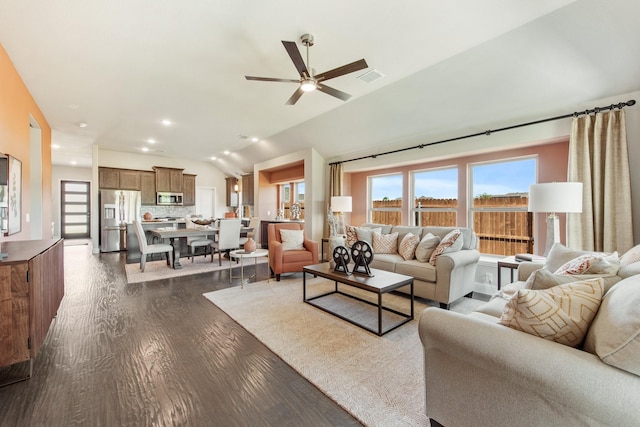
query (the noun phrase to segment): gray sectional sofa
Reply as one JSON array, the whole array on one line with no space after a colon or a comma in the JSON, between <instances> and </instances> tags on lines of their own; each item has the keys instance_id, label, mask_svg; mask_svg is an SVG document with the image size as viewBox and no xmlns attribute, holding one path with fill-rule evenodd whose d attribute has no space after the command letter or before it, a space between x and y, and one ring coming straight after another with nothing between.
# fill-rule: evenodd
<instances>
[{"instance_id":1,"label":"gray sectional sofa","mask_svg":"<svg viewBox=\"0 0 640 427\"><path fill-rule=\"evenodd\" d=\"M507 286L490 301L468 316L432 307L425 310L419 319L419 332L424 348L426 413L432 420L432 425L459 426L525 426L640 426L640 260L621 267L615 274L559 276L547 265L523 262L518 269L518 281ZM602 280L604 293L597 311L586 332L584 344L573 347L502 325L498 322L508 301L522 289L542 290L581 280L594 280Z\"/></svg>"},{"instance_id":2,"label":"gray sectional sofa","mask_svg":"<svg viewBox=\"0 0 640 427\"><path fill-rule=\"evenodd\" d=\"M428 226L423 227L399 226L365 223L360 227L367 228L381 228L383 234L398 232L398 240L399 244L408 232L421 238L430 233L442 239L452 230L457 229L461 231L462 249L452 252L446 252L439 256L434 267L428 262L421 262L414 258L406 261L400 254L375 253L370 267L412 276L414 280L414 292L416 296L438 302L442 308L448 308L451 303L456 300L472 293L474 286L476 269L480 256L478 249L478 238L472 229L459 227L450 227Z\"/></svg>"}]
</instances>

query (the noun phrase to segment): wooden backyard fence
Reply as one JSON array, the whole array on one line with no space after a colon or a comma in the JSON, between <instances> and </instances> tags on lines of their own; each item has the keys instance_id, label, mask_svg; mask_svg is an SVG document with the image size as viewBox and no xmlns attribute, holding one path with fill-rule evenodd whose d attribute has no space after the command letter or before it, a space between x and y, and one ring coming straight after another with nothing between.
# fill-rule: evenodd
<instances>
[{"instance_id":1,"label":"wooden backyard fence","mask_svg":"<svg viewBox=\"0 0 640 427\"><path fill-rule=\"evenodd\" d=\"M516 195L512 196L492 196L473 198L474 208L488 209L484 211L474 211L472 228L479 238L479 249L481 253L504 255L511 255L519 253L533 253L533 214L526 211L528 200L526 195ZM431 225L456 227L457 221L457 199L447 199L417 198L415 202L414 208L418 207L419 202L422 209L431 208L444 209L440 211L427 211L415 212L416 217L414 223L424 226ZM372 210L372 222L376 223L397 225L402 224L402 199L373 201L374 209L383 209L387 208L400 210ZM525 208L524 211L509 210L514 208Z\"/></svg>"}]
</instances>

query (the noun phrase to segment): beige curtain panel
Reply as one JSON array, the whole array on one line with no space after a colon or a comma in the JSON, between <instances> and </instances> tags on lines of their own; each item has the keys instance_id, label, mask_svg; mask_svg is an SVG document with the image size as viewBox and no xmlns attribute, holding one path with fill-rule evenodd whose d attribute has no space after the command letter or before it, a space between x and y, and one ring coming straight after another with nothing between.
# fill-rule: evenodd
<instances>
[{"instance_id":1,"label":"beige curtain panel","mask_svg":"<svg viewBox=\"0 0 640 427\"><path fill-rule=\"evenodd\" d=\"M576 249L609 252L617 251L623 253L634 245L633 234L630 179L624 110L620 110L573 118L569 149L568 181L583 182L583 212L579 214L568 214L567 223L567 245Z\"/></svg>"}]
</instances>

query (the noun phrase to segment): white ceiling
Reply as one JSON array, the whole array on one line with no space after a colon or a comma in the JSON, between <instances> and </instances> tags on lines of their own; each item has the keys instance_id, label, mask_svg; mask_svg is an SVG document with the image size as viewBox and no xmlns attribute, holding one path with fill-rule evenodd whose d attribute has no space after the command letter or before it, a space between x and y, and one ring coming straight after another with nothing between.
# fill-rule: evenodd
<instances>
[{"instance_id":1,"label":"white ceiling","mask_svg":"<svg viewBox=\"0 0 640 427\"><path fill-rule=\"evenodd\" d=\"M483 0L409 0L397 2L362 0L328 0L306 8L298 1L137 0L122 2L110 0L0 1L0 40L53 129L53 164L91 165L91 144L111 150L140 153L143 147L151 148L150 154L208 161L230 175L253 171L253 164L312 146L327 159L345 158L400 144L417 135L427 141L436 137L574 110L579 103L640 89L640 3L636 0ZM284 104L296 88L296 84L246 81L244 75L297 79L297 73L280 40L296 40L309 31L317 41L311 49L311 66L319 73L365 57L369 69L333 79L329 85L354 96L346 103L320 92L306 93L294 107ZM374 68L386 76L368 84L357 77ZM159 123L166 117L174 123L167 128ZM254 143L240 136L257 136L261 141Z\"/></svg>"}]
</instances>

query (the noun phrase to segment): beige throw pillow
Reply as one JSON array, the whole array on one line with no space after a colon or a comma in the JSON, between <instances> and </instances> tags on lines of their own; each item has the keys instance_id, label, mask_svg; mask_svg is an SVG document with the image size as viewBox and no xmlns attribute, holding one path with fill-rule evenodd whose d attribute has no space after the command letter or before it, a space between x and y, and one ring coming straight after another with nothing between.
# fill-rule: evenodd
<instances>
[{"instance_id":1,"label":"beige throw pillow","mask_svg":"<svg viewBox=\"0 0 640 427\"><path fill-rule=\"evenodd\" d=\"M436 265L437 258L444 253L459 251L463 245L463 241L461 231L458 229L454 229L446 235L444 237L436 248L430 256L429 261L432 265Z\"/></svg>"},{"instance_id":2,"label":"beige throw pillow","mask_svg":"<svg viewBox=\"0 0 640 427\"><path fill-rule=\"evenodd\" d=\"M598 278L579 282L575 282L557 286L544 290L536 290L520 289L505 305L503 313L498 323L539 337L573 347L577 347L581 345L593 319L598 311L604 290L602 279Z\"/></svg>"},{"instance_id":3,"label":"beige throw pillow","mask_svg":"<svg viewBox=\"0 0 640 427\"><path fill-rule=\"evenodd\" d=\"M640 261L640 245L636 245L636 246L630 249L626 252L625 252L621 258L621 265L623 266L627 266L636 262Z\"/></svg>"},{"instance_id":4,"label":"beige throw pillow","mask_svg":"<svg viewBox=\"0 0 640 427\"><path fill-rule=\"evenodd\" d=\"M594 274L574 275L556 275L543 268L535 271L529 276L524 285L523 289L539 290L548 289L552 287L568 283L593 279L600 278L603 280L604 290L605 293L615 284L621 280L621 278L614 274L602 274L598 275Z\"/></svg>"},{"instance_id":5,"label":"beige throw pillow","mask_svg":"<svg viewBox=\"0 0 640 427\"><path fill-rule=\"evenodd\" d=\"M346 244L349 248L358 240L357 233L356 231L358 227L348 225L345 226L346 232Z\"/></svg>"},{"instance_id":6,"label":"beige throw pillow","mask_svg":"<svg viewBox=\"0 0 640 427\"><path fill-rule=\"evenodd\" d=\"M567 274L573 275L578 274L584 274L591 267L597 263L602 260L602 256L595 254L584 254L567 262L557 269L554 274L558 275Z\"/></svg>"},{"instance_id":7,"label":"beige throw pillow","mask_svg":"<svg viewBox=\"0 0 640 427\"><path fill-rule=\"evenodd\" d=\"M382 228L370 228L358 227L357 229L356 227L357 240L361 241L365 241L367 243L372 247L373 247L373 238L372 236L374 232L378 233L382 233Z\"/></svg>"},{"instance_id":8,"label":"beige throw pillow","mask_svg":"<svg viewBox=\"0 0 640 427\"><path fill-rule=\"evenodd\" d=\"M397 240L398 236L398 232L387 234L382 234L378 232L372 232L373 242L372 248L375 254L398 254L398 244Z\"/></svg>"},{"instance_id":9,"label":"beige throw pillow","mask_svg":"<svg viewBox=\"0 0 640 427\"><path fill-rule=\"evenodd\" d=\"M398 252L402 256L404 260L409 260L413 259L415 255L416 249L420 241L420 237L415 235L409 231L403 238L399 245Z\"/></svg>"},{"instance_id":10,"label":"beige throw pillow","mask_svg":"<svg viewBox=\"0 0 640 427\"><path fill-rule=\"evenodd\" d=\"M585 351L595 354L605 363L640 376L640 286L636 280L630 279L616 284L605 296L598 312L588 332L584 347Z\"/></svg>"},{"instance_id":11,"label":"beige throw pillow","mask_svg":"<svg viewBox=\"0 0 640 427\"><path fill-rule=\"evenodd\" d=\"M415 256L418 261L424 263L428 262L431 255L440 242L440 237L435 235L431 233L427 233L421 240L418 245L415 252Z\"/></svg>"},{"instance_id":12,"label":"beige throw pillow","mask_svg":"<svg viewBox=\"0 0 640 427\"><path fill-rule=\"evenodd\" d=\"M304 241L304 234L303 230L293 230L281 229L280 231L282 243L282 250L300 250L304 249L303 243Z\"/></svg>"}]
</instances>

